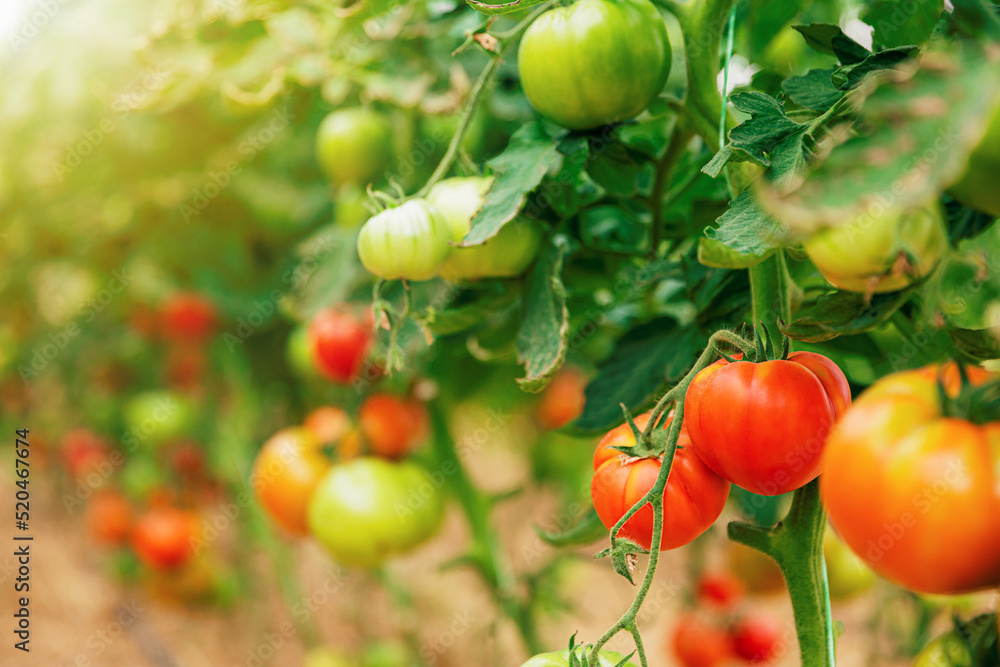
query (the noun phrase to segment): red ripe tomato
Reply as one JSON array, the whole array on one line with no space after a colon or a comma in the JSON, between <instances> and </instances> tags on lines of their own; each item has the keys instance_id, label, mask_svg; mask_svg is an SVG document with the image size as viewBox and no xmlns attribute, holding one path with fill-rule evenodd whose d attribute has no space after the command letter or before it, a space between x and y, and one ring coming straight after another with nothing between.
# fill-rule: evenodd
<instances>
[{"instance_id":1,"label":"red ripe tomato","mask_svg":"<svg viewBox=\"0 0 1000 667\"><path fill-rule=\"evenodd\" d=\"M118 545L127 541L132 527L132 511L128 502L120 493L113 491L104 491L94 495L87 506L87 524L90 531L97 541L111 545Z\"/></svg>"},{"instance_id":2,"label":"red ripe tomato","mask_svg":"<svg viewBox=\"0 0 1000 667\"><path fill-rule=\"evenodd\" d=\"M536 414L539 425L544 429L549 430L559 429L573 421L583 412L585 399L584 394L586 379L581 370L571 367L565 367L553 379L542 395Z\"/></svg>"},{"instance_id":3,"label":"red ripe tomato","mask_svg":"<svg viewBox=\"0 0 1000 667\"><path fill-rule=\"evenodd\" d=\"M180 342L202 342L211 336L214 332L217 321L217 311L213 302L203 295L190 292L180 292L172 295L165 301L161 308L160 317L164 335L167 339Z\"/></svg>"},{"instance_id":4,"label":"red ripe tomato","mask_svg":"<svg viewBox=\"0 0 1000 667\"><path fill-rule=\"evenodd\" d=\"M334 382L347 385L359 374L365 361L372 338L372 323L342 309L334 308L323 311L316 315L310 324L308 332L312 359L321 375Z\"/></svg>"},{"instance_id":5,"label":"red ripe tomato","mask_svg":"<svg viewBox=\"0 0 1000 667\"><path fill-rule=\"evenodd\" d=\"M288 532L299 535L307 534L307 510L315 487L328 471L330 463L319 450L319 443L311 431L304 428L286 428L273 435L264 445L257 457L253 471L251 484L261 504L273 520Z\"/></svg>"},{"instance_id":6,"label":"red ripe tomato","mask_svg":"<svg viewBox=\"0 0 1000 667\"><path fill-rule=\"evenodd\" d=\"M194 555L194 541L198 528L198 516L192 512L174 507L160 506L151 509L137 520L132 530L132 546L140 560L149 567L162 570L180 567Z\"/></svg>"},{"instance_id":7,"label":"red ripe tomato","mask_svg":"<svg viewBox=\"0 0 1000 667\"><path fill-rule=\"evenodd\" d=\"M697 583L698 599L704 603L724 609L730 609L738 605L745 595L745 587L742 581L733 574L726 572L707 572L702 574Z\"/></svg>"},{"instance_id":8,"label":"red ripe tomato","mask_svg":"<svg viewBox=\"0 0 1000 667\"><path fill-rule=\"evenodd\" d=\"M346 435L351 427L351 419L344 409L334 406L321 406L310 413L306 418L303 424L304 428L312 432L320 444L325 445L334 444Z\"/></svg>"},{"instance_id":9,"label":"red ripe tomato","mask_svg":"<svg viewBox=\"0 0 1000 667\"><path fill-rule=\"evenodd\" d=\"M872 385L847 412L831 435L824 458L821 495L841 539L880 575L914 591L937 594L958 594L1000 585L1000 470L997 466L997 454L1000 450L1000 420L978 424L955 414L945 416L938 392L937 367L891 374ZM943 383L952 398L960 392L957 370L952 364L943 371ZM968 369L972 384L981 384L988 376L982 369Z\"/></svg>"},{"instance_id":10,"label":"red ripe tomato","mask_svg":"<svg viewBox=\"0 0 1000 667\"><path fill-rule=\"evenodd\" d=\"M92 472L98 472L98 468L107 461L109 454L109 447L105 440L85 427L66 431L61 441L62 455L71 474L75 479L80 479Z\"/></svg>"},{"instance_id":11,"label":"red ripe tomato","mask_svg":"<svg viewBox=\"0 0 1000 667\"><path fill-rule=\"evenodd\" d=\"M687 544L707 530L723 511L731 485L715 474L700 460L691 447L686 432L682 429L664 493L664 516L661 550L673 549ZM655 483L663 461L652 458L631 458L615 450L610 446L634 446L636 440L627 423L609 432L599 444L594 456L595 471L591 484L591 494L595 509L603 524L610 529ZM626 522L619 534L647 549L651 548L654 519L652 506L648 503ZM643 414L633 420L641 430L648 423L649 415Z\"/></svg>"},{"instance_id":12,"label":"red ripe tomato","mask_svg":"<svg viewBox=\"0 0 1000 667\"><path fill-rule=\"evenodd\" d=\"M777 657L781 653L783 628L776 618L763 614L755 614L739 620L731 631L732 646L735 655L745 662L754 663L766 663Z\"/></svg>"},{"instance_id":13,"label":"red ripe tomato","mask_svg":"<svg viewBox=\"0 0 1000 667\"><path fill-rule=\"evenodd\" d=\"M400 458L428 436L428 418L424 405L417 400L400 398L389 394L373 394L362 404L359 415L359 421L361 432L373 454L387 458Z\"/></svg>"},{"instance_id":14,"label":"red ripe tomato","mask_svg":"<svg viewBox=\"0 0 1000 667\"><path fill-rule=\"evenodd\" d=\"M843 372L828 358L812 352L794 352L787 359L757 363L721 360L697 374L688 389L685 400L685 425L695 449L707 466L724 478L758 495L778 495L800 488L818 476L821 470L821 456L829 431L850 402L850 389Z\"/></svg>"},{"instance_id":15,"label":"red ripe tomato","mask_svg":"<svg viewBox=\"0 0 1000 667\"><path fill-rule=\"evenodd\" d=\"M672 645L675 656L683 667L716 667L728 661L733 655L730 637L721 629L691 614L685 614L680 620L675 629L672 639Z\"/></svg>"}]
</instances>

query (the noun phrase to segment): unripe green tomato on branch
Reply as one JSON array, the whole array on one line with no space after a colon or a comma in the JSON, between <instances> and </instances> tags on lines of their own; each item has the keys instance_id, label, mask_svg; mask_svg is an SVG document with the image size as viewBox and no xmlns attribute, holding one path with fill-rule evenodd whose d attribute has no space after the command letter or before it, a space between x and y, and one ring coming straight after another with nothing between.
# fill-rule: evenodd
<instances>
[{"instance_id":1,"label":"unripe green tomato on branch","mask_svg":"<svg viewBox=\"0 0 1000 667\"><path fill-rule=\"evenodd\" d=\"M540 114L569 129L582 130L629 119L639 114L659 95L671 70L671 49L665 24L657 8L648 0L578 0L574 4L547 11L535 20L524 34L519 47L518 62L522 86L529 101Z\"/></svg>"},{"instance_id":2,"label":"unripe green tomato on branch","mask_svg":"<svg viewBox=\"0 0 1000 667\"><path fill-rule=\"evenodd\" d=\"M423 199L412 199L397 207L384 210L367 221L358 236L358 252L362 263L367 270L378 277L388 280L401 279L419 281L434 278L451 251L450 242L452 235L447 221L439 210Z\"/></svg>"},{"instance_id":3,"label":"unripe green tomato on branch","mask_svg":"<svg viewBox=\"0 0 1000 667\"><path fill-rule=\"evenodd\" d=\"M334 110L321 123L317 131L315 148L317 161L331 183L337 187L351 183L363 186L375 180L389 167L392 159L392 131L386 120L376 111L362 107Z\"/></svg>"}]
</instances>

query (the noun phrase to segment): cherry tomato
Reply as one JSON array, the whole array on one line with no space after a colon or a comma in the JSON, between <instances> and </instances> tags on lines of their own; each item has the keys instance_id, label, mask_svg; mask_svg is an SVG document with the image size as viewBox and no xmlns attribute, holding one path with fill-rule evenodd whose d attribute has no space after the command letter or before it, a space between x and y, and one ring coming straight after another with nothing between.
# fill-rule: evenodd
<instances>
[{"instance_id":1,"label":"cherry tomato","mask_svg":"<svg viewBox=\"0 0 1000 667\"><path fill-rule=\"evenodd\" d=\"M304 428L312 432L320 444L325 445L334 444L347 434L351 427L351 418L342 408L334 406L322 406L312 411L306 418L303 424Z\"/></svg>"},{"instance_id":2,"label":"cherry tomato","mask_svg":"<svg viewBox=\"0 0 1000 667\"><path fill-rule=\"evenodd\" d=\"M334 111L323 120L317 131L315 151L318 163L332 184L336 186L352 183L364 186L378 178L389 165L392 158L392 134L390 126L382 116L373 110L358 107Z\"/></svg>"},{"instance_id":3,"label":"cherry tomato","mask_svg":"<svg viewBox=\"0 0 1000 667\"><path fill-rule=\"evenodd\" d=\"M345 565L375 567L392 555L409 551L435 534L440 526L445 508L440 487L416 464L408 462L397 463L370 457L363 457L332 466L316 487L308 508L308 523L310 531L335 559Z\"/></svg>"},{"instance_id":4,"label":"cherry tomato","mask_svg":"<svg viewBox=\"0 0 1000 667\"><path fill-rule=\"evenodd\" d=\"M940 207L936 201L908 212L890 211L881 216L866 215L851 223L822 231L805 242L804 246L809 257L827 280L840 289L865 293L883 293L902 289L931 272L943 256L948 247L947 235Z\"/></svg>"},{"instance_id":5,"label":"cherry tomato","mask_svg":"<svg viewBox=\"0 0 1000 667\"><path fill-rule=\"evenodd\" d=\"M731 639L725 631L692 614L685 614L680 618L672 636L671 644L675 656L683 667L717 667L727 662L734 655Z\"/></svg>"},{"instance_id":6,"label":"cherry tomato","mask_svg":"<svg viewBox=\"0 0 1000 667\"><path fill-rule=\"evenodd\" d=\"M218 317L217 311L213 302L201 294L190 292L179 292L168 297L161 307L160 316L164 338L179 342L201 342L207 339L214 333Z\"/></svg>"},{"instance_id":7,"label":"cherry tomato","mask_svg":"<svg viewBox=\"0 0 1000 667\"><path fill-rule=\"evenodd\" d=\"M371 322L363 319L341 307L328 309L320 312L314 317L309 326L309 339L311 355L316 368L322 376L336 383L349 384L362 370L373 338Z\"/></svg>"},{"instance_id":8,"label":"cherry tomato","mask_svg":"<svg viewBox=\"0 0 1000 667\"><path fill-rule=\"evenodd\" d=\"M311 431L304 428L286 428L273 435L264 445L258 455L253 469L252 486L258 499L271 518L284 529L293 534L303 535L307 533L307 511L313 492L330 467L330 463L319 450L320 444Z\"/></svg>"},{"instance_id":9,"label":"cherry tomato","mask_svg":"<svg viewBox=\"0 0 1000 667\"><path fill-rule=\"evenodd\" d=\"M370 218L362 228L357 241L360 260L366 269L373 274L387 280L401 279L419 281L431 279L436 275L451 251L451 232L447 220L439 210L423 199L412 199L397 207L387 209Z\"/></svg>"},{"instance_id":10,"label":"cherry tomato","mask_svg":"<svg viewBox=\"0 0 1000 667\"><path fill-rule=\"evenodd\" d=\"M83 428L77 428L66 432L63 436L60 443L63 457L70 472L74 479L81 479L91 472L101 472L101 468L107 465L110 449L106 441L89 429Z\"/></svg>"},{"instance_id":11,"label":"cherry tomato","mask_svg":"<svg viewBox=\"0 0 1000 667\"><path fill-rule=\"evenodd\" d=\"M553 652L535 655L520 667L569 667L569 650L561 650L563 651ZM625 657L617 652L607 651L601 651L599 662L600 667L616 667ZM579 649L576 653L577 660L583 660L583 649ZM636 667L633 662L628 662L624 667Z\"/></svg>"},{"instance_id":12,"label":"cherry tomato","mask_svg":"<svg viewBox=\"0 0 1000 667\"><path fill-rule=\"evenodd\" d=\"M441 276L453 282L494 277L512 277L522 274L535 258L543 236L539 227L527 219L517 218L505 226L492 238L480 245L469 247L453 247L439 271ZM493 177L449 178L436 184L428 193L427 199L445 218L451 230L451 241L456 244L462 241L470 230L473 217L482 206L485 194L493 184Z\"/></svg>"},{"instance_id":13,"label":"cherry tomato","mask_svg":"<svg viewBox=\"0 0 1000 667\"><path fill-rule=\"evenodd\" d=\"M132 510L127 500L118 492L109 490L96 493L89 502L87 509L87 524L91 533L97 541L110 545L119 545L127 542L132 526Z\"/></svg>"},{"instance_id":14,"label":"cherry tomato","mask_svg":"<svg viewBox=\"0 0 1000 667\"><path fill-rule=\"evenodd\" d=\"M389 458L398 458L404 456L416 445L426 439L428 432L428 419L426 410L423 404L417 400L400 398L389 394L380 393L369 396L362 405L359 414L360 430L372 453L378 456Z\"/></svg>"},{"instance_id":15,"label":"cherry tomato","mask_svg":"<svg viewBox=\"0 0 1000 667\"><path fill-rule=\"evenodd\" d=\"M698 599L704 603L724 609L730 609L738 605L744 597L746 590L742 581L731 573L720 571L718 572L705 572L699 578L697 584Z\"/></svg>"},{"instance_id":16,"label":"cherry tomato","mask_svg":"<svg viewBox=\"0 0 1000 667\"><path fill-rule=\"evenodd\" d=\"M132 529L132 546L140 560L149 567L162 570L178 568L194 556L194 540L198 532L198 516L192 512L173 507L153 507L138 519Z\"/></svg>"},{"instance_id":17,"label":"cherry tomato","mask_svg":"<svg viewBox=\"0 0 1000 667\"><path fill-rule=\"evenodd\" d=\"M778 656L782 651L782 640L783 628L778 620L766 614L757 613L740 619L731 630L732 645L734 654L744 661L755 664L769 662Z\"/></svg>"},{"instance_id":18,"label":"cherry tomato","mask_svg":"<svg viewBox=\"0 0 1000 667\"><path fill-rule=\"evenodd\" d=\"M534 21L521 39L518 56L518 66L525 95L539 113L569 129L586 129L631 118L643 111L660 93L670 72L671 50L664 21L655 6L647 0L578 0L571 5L547 11Z\"/></svg>"},{"instance_id":19,"label":"cherry tomato","mask_svg":"<svg viewBox=\"0 0 1000 667\"><path fill-rule=\"evenodd\" d=\"M879 574L911 590L927 593L956 594L1000 585L1000 481L995 459L1000 448L1000 422L974 423L957 414L946 417L938 393L937 368L931 367L889 375L872 385L846 413L829 438L820 490L833 524L843 541ZM960 388L956 367L948 365L942 377L949 395L956 396ZM972 383L982 383L986 378L983 370L969 369Z\"/></svg>"},{"instance_id":20,"label":"cherry tomato","mask_svg":"<svg viewBox=\"0 0 1000 667\"><path fill-rule=\"evenodd\" d=\"M311 379L319 376L316 366L313 361L308 326L298 326L291 331L286 343L286 361L289 367L296 377L303 379Z\"/></svg>"},{"instance_id":21,"label":"cherry tomato","mask_svg":"<svg viewBox=\"0 0 1000 667\"><path fill-rule=\"evenodd\" d=\"M574 420L583 412L585 401L584 392L587 380L581 370L568 366L557 373L543 393L539 402L536 412L536 417L540 426L547 430L553 430L560 429Z\"/></svg>"},{"instance_id":22,"label":"cherry tomato","mask_svg":"<svg viewBox=\"0 0 1000 667\"><path fill-rule=\"evenodd\" d=\"M176 392L163 390L155 390L141 393L131 398L124 406L123 415L126 431L122 441L126 448L130 451L145 444L154 446L185 436L194 425L196 414L195 406L189 398Z\"/></svg>"},{"instance_id":23,"label":"cherry tomato","mask_svg":"<svg viewBox=\"0 0 1000 667\"><path fill-rule=\"evenodd\" d=\"M722 513L731 485L709 470L692 449L687 433L682 429L664 493L664 513L661 549L666 550L685 545L706 531ZM605 527L612 528L622 516L653 487L661 467L661 459L631 458L609 447L616 446L635 446L635 437L627 423L608 432L598 446L593 459L595 471L591 484L591 494L595 509ZM625 523L618 536L630 539L646 549L651 548L654 519L652 504L647 504ZM648 423L649 415L643 414L633 420L641 430Z\"/></svg>"},{"instance_id":24,"label":"cherry tomato","mask_svg":"<svg viewBox=\"0 0 1000 667\"><path fill-rule=\"evenodd\" d=\"M767 496L778 495L800 488L818 476L821 470L821 456L828 433L836 420L850 402L850 389L844 373L828 358L812 352L793 352L787 359L759 363L719 361L698 373L689 387L685 399L685 427L690 435L692 445L705 464L719 475L751 492Z\"/></svg>"},{"instance_id":25,"label":"cherry tomato","mask_svg":"<svg viewBox=\"0 0 1000 667\"><path fill-rule=\"evenodd\" d=\"M975 667L969 648L963 640L952 631L939 637L926 646L917 657L914 663L914 667Z\"/></svg>"}]
</instances>

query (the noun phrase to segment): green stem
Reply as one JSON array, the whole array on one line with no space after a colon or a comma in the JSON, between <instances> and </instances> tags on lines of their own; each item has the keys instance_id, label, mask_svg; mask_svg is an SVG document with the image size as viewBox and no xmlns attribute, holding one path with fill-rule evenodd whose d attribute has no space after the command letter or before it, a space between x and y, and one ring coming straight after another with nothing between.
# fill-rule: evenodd
<instances>
[{"instance_id":1,"label":"green stem","mask_svg":"<svg viewBox=\"0 0 1000 667\"><path fill-rule=\"evenodd\" d=\"M789 323L791 315L789 281L783 251L779 249L774 255L749 269L749 274L753 307L752 322L755 326L759 323L763 323L772 339L777 345L783 335L779 327L779 321Z\"/></svg>"},{"instance_id":2,"label":"green stem","mask_svg":"<svg viewBox=\"0 0 1000 667\"><path fill-rule=\"evenodd\" d=\"M730 522L728 530L730 539L765 553L777 562L783 573L791 599L803 667L831 667L835 666L834 655L833 628L823 547L826 524L826 514L820 502L819 481L815 480L795 492L792 505L785 519L770 529L740 522Z\"/></svg>"},{"instance_id":3,"label":"green stem","mask_svg":"<svg viewBox=\"0 0 1000 667\"><path fill-rule=\"evenodd\" d=\"M521 601L516 589L517 582L491 518L493 504L490 498L478 490L466 473L457 454L444 411L435 401L428 404L433 434L432 441L433 451L443 472L447 475L450 488L460 503L468 521L474 541L473 551L470 556L503 612L514 622L529 653L534 654L543 651L542 643L537 633L536 624L529 601Z\"/></svg>"},{"instance_id":4,"label":"green stem","mask_svg":"<svg viewBox=\"0 0 1000 667\"><path fill-rule=\"evenodd\" d=\"M662 237L663 227L663 217L664 195L671 176L694 133L675 125L669 144L663 156L657 161L653 187L650 200L653 211L651 256L655 256Z\"/></svg>"}]
</instances>

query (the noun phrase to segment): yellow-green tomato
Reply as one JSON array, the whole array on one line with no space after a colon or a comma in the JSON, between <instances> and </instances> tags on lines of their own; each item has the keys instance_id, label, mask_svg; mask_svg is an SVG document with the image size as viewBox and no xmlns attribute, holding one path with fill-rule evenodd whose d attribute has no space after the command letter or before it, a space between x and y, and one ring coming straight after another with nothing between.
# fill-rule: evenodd
<instances>
[{"instance_id":1,"label":"yellow-green tomato","mask_svg":"<svg viewBox=\"0 0 1000 667\"><path fill-rule=\"evenodd\" d=\"M973 667L973 661L969 649L963 641L954 633L948 633L934 640L918 655L914 663L914 667Z\"/></svg>"},{"instance_id":2,"label":"yellow-green tomato","mask_svg":"<svg viewBox=\"0 0 1000 667\"><path fill-rule=\"evenodd\" d=\"M806 253L826 279L839 289L865 293L879 293L901 290L932 271L947 250L948 241L941 210L936 202L906 212L890 211L877 215L865 215L845 225L821 231L804 243Z\"/></svg>"},{"instance_id":3,"label":"yellow-green tomato","mask_svg":"<svg viewBox=\"0 0 1000 667\"><path fill-rule=\"evenodd\" d=\"M874 583L876 577L873 571L845 545L836 536L832 530L828 530L825 536L824 545L824 554L827 571L830 597L835 600L846 600L870 588Z\"/></svg>"},{"instance_id":4,"label":"yellow-green tomato","mask_svg":"<svg viewBox=\"0 0 1000 667\"><path fill-rule=\"evenodd\" d=\"M369 219L362 228L358 238L358 253L365 268L373 274L384 279L426 280L434 277L451 251L451 231L446 219L434 206L422 199L412 199L397 207L385 210Z\"/></svg>"},{"instance_id":5,"label":"yellow-green tomato","mask_svg":"<svg viewBox=\"0 0 1000 667\"><path fill-rule=\"evenodd\" d=\"M441 489L418 465L408 462L393 462L368 456L333 466L316 487L308 509L308 523L311 533L324 545L334 558L345 565L375 567L392 555L409 551L435 534L441 523L444 507Z\"/></svg>"},{"instance_id":6,"label":"yellow-green tomato","mask_svg":"<svg viewBox=\"0 0 1000 667\"><path fill-rule=\"evenodd\" d=\"M952 196L963 204L995 216L1000 216L1000 190L996 183L996 174L1000 173L1000 108L993 115L984 137L970 156L964 176L948 191Z\"/></svg>"},{"instance_id":7,"label":"yellow-green tomato","mask_svg":"<svg viewBox=\"0 0 1000 667\"><path fill-rule=\"evenodd\" d=\"M586 129L631 118L642 112L661 91L670 71L671 51L665 24L658 10L649 0L578 0L570 6L550 10L537 18L524 34L519 48L518 63L522 87L533 107L544 116L569 129Z\"/></svg>"},{"instance_id":8,"label":"yellow-green tomato","mask_svg":"<svg viewBox=\"0 0 1000 667\"><path fill-rule=\"evenodd\" d=\"M363 188L356 184L351 183L340 188L337 193L334 204L334 221L338 226L346 228L357 228L372 216L368 207L369 197Z\"/></svg>"},{"instance_id":9,"label":"yellow-green tomato","mask_svg":"<svg viewBox=\"0 0 1000 667\"><path fill-rule=\"evenodd\" d=\"M540 654L533 657L523 664L522 667L569 667L569 650L562 650L562 651ZM601 651L599 663L600 667L615 667L625 657L618 653L610 651ZM583 657L583 649L577 651L577 658L582 661ZM634 663L628 662L625 667L635 667Z\"/></svg>"},{"instance_id":10,"label":"yellow-green tomato","mask_svg":"<svg viewBox=\"0 0 1000 667\"><path fill-rule=\"evenodd\" d=\"M378 178L389 165L392 155L392 135L390 126L381 115L371 109L357 107L333 111L321 123L317 131L315 148L318 163L332 184L338 186L348 183L364 185Z\"/></svg>"},{"instance_id":11,"label":"yellow-green tomato","mask_svg":"<svg viewBox=\"0 0 1000 667\"><path fill-rule=\"evenodd\" d=\"M480 245L466 248L454 247L439 271L441 276L454 282L484 278L509 277L520 275L532 262L537 254L542 238L542 231L538 225L524 218L518 218L503 227L497 235ZM470 231L472 219L482 206L485 195L493 183L492 177L450 178L435 185L428 194L428 201L443 214L451 230L452 243L459 243Z\"/></svg>"}]
</instances>

